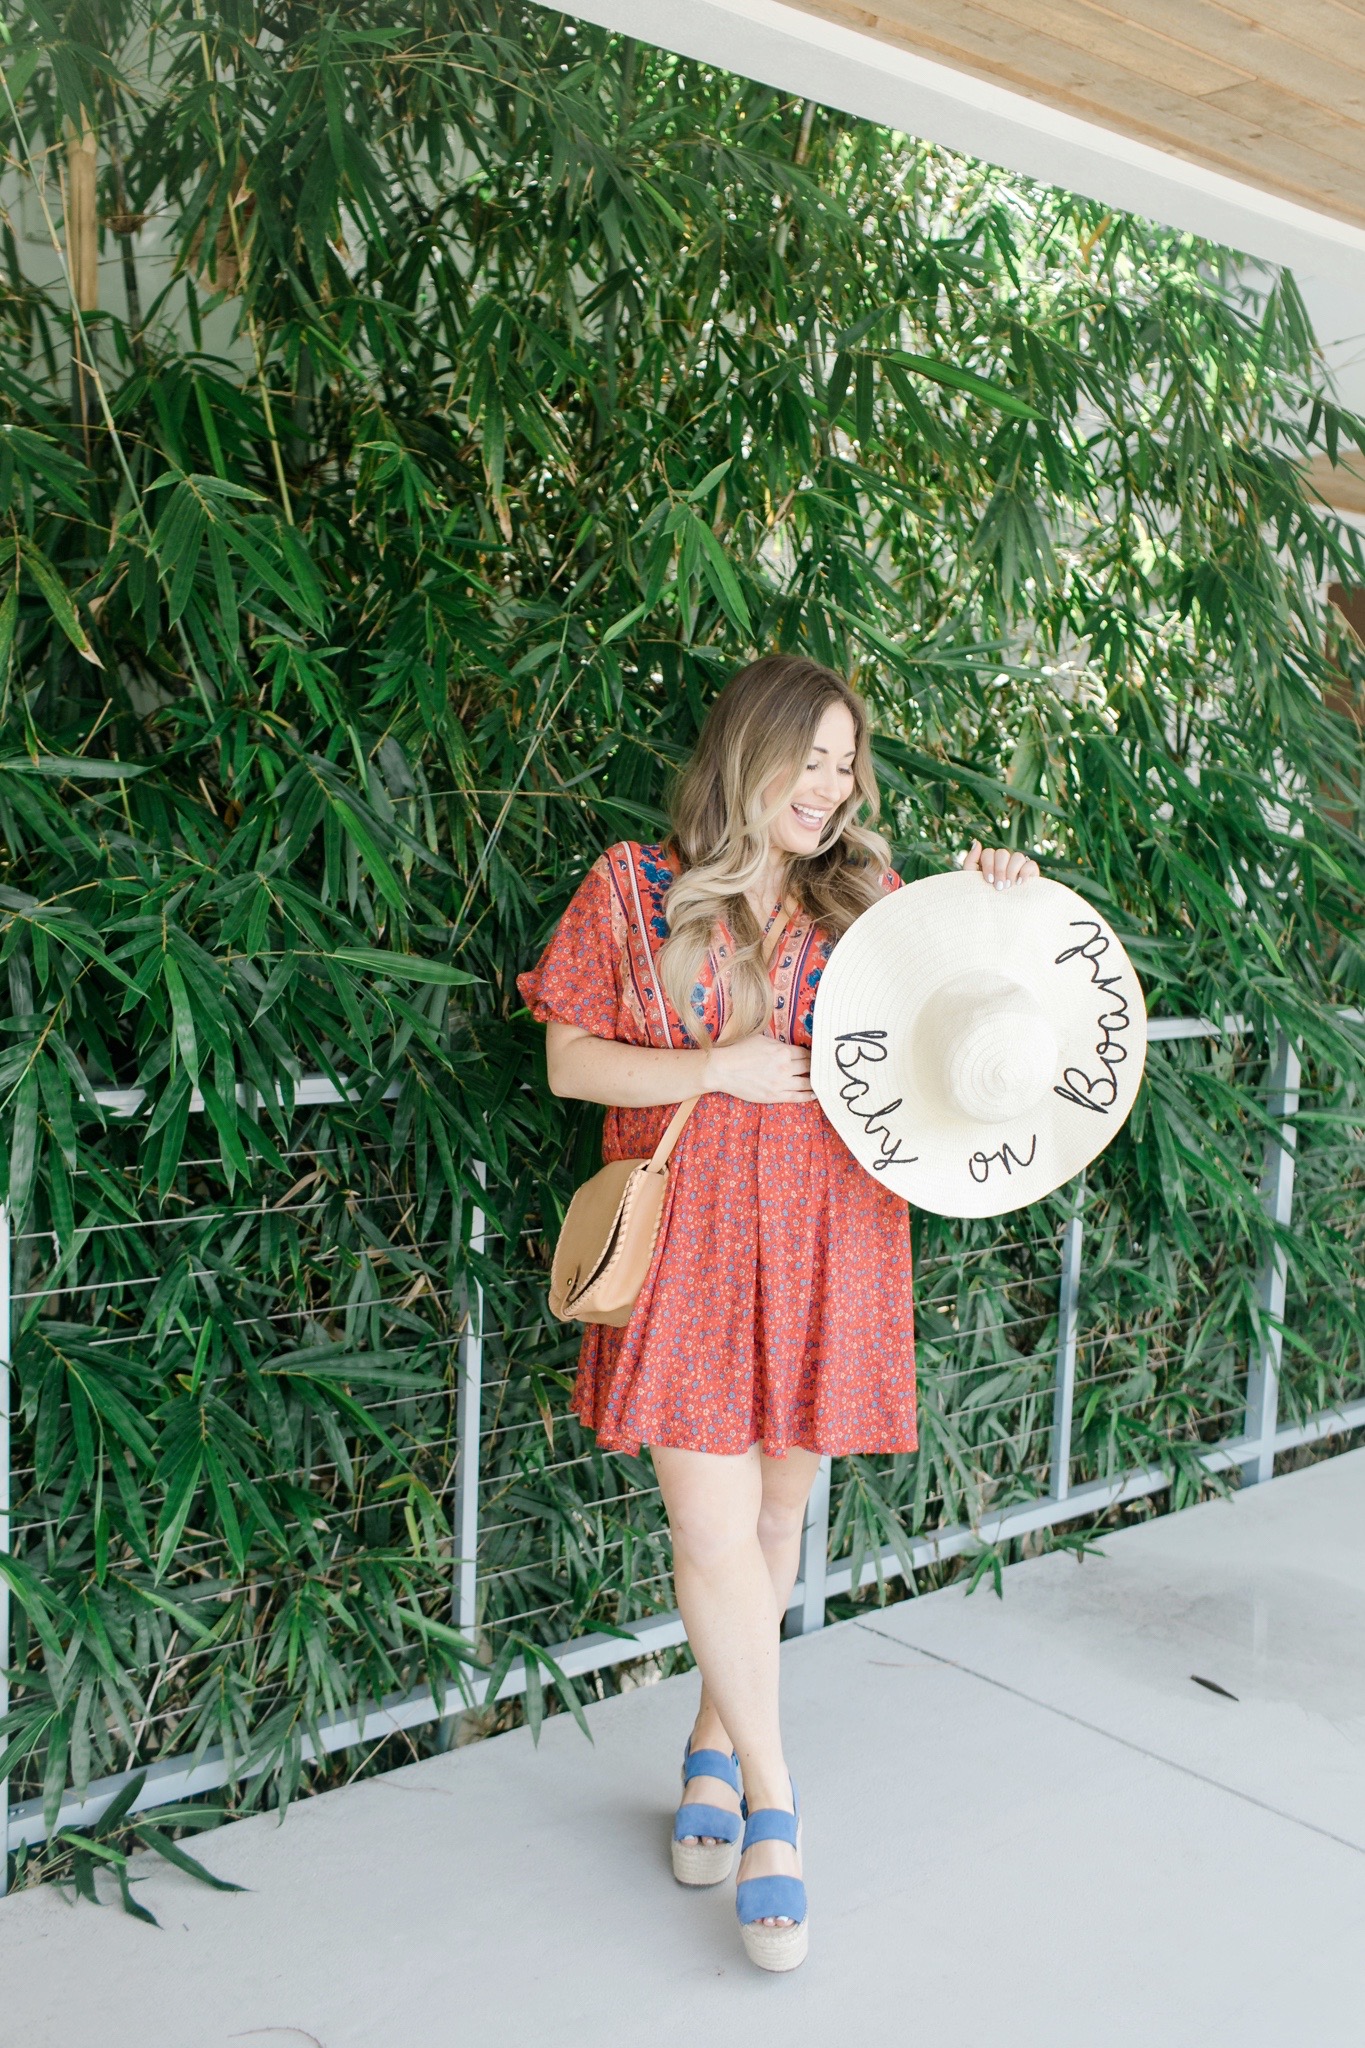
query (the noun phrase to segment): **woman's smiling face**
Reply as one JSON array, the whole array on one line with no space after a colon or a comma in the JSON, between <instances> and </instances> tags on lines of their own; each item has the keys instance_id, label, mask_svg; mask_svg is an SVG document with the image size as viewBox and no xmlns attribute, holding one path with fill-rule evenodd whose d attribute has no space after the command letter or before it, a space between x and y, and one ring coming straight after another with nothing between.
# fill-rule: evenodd
<instances>
[{"instance_id":1,"label":"woman's smiling face","mask_svg":"<svg viewBox=\"0 0 1365 2048\"><path fill-rule=\"evenodd\" d=\"M796 856L810 856L818 850L827 833L831 817L853 794L856 733L853 717L844 703L832 702L821 716L805 759L799 781L768 830L773 850ZM763 791L765 803L777 801L786 785L786 777L773 780Z\"/></svg>"}]
</instances>

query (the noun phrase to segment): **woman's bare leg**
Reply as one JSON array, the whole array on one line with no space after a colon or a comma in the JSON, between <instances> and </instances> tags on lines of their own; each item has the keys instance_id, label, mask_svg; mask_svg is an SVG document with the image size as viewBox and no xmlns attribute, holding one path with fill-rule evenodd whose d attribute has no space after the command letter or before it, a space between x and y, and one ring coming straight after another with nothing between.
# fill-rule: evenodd
<instances>
[{"instance_id":1,"label":"woman's bare leg","mask_svg":"<svg viewBox=\"0 0 1365 2048\"><path fill-rule=\"evenodd\" d=\"M756 1447L739 1458L656 1447L653 1455L673 1535L675 1583L680 1607L703 1679L704 1693L692 1746L734 1748L739 1754L749 1808L790 1807L790 1783L783 1754L778 1713L779 1624L796 1572L805 1502L819 1463L814 1454L792 1451L784 1461L764 1458ZM794 1853L787 1844L758 1843L745 1859L745 1875L793 1874ZM698 1777L688 1789L695 1800L734 1808L734 1796L724 1782Z\"/></svg>"},{"instance_id":2,"label":"woman's bare leg","mask_svg":"<svg viewBox=\"0 0 1365 2048\"><path fill-rule=\"evenodd\" d=\"M757 1531L772 1582L780 1628L798 1572L806 1507L821 1461L819 1455L794 1447L784 1458L760 1457L762 1492ZM699 1710L692 1739L693 1748L712 1747L728 1753L732 1747L721 1717L711 1700L703 1677Z\"/></svg>"},{"instance_id":3,"label":"woman's bare leg","mask_svg":"<svg viewBox=\"0 0 1365 2048\"><path fill-rule=\"evenodd\" d=\"M759 1523L759 1539L767 1561L777 1601L779 1620L783 1617L799 1570L801 1540L807 1504L822 1460L818 1454L794 1447L782 1458L761 1457L763 1492Z\"/></svg>"}]
</instances>

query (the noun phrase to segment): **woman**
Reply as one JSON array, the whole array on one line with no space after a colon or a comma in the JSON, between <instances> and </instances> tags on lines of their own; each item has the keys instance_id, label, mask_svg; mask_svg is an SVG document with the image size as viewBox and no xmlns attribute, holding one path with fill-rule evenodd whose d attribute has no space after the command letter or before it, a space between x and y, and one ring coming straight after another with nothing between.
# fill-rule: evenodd
<instances>
[{"instance_id":1,"label":"woman","mask_svg":"<svg viewBox=\"0 0 1365 2048\"><path fill-rule=\"evenodd\" d=\"M573 1407L606 1450L651 1450L672 1534L677 1599L703 1680L672 1843L675 1873L684 1884L716 1883L729 1874L746 1804L737 1905L747 1953L764 1969L790 1969L804 1959L808 1934L794 1792L784 1755L778 1703L779 1626L796 1579L805 1505L822 1455L916 1449L910 1248L907 1208L858 1165L824 1118L810 1087L811 1016L824 962L854 918L898 883L885 842L859 819L875 819L878 803L863 703L838 675L806 659L776 655L745 668L719 696L679 785L669 846L613 845L590 870L538 966L519 986L547 1032L548 1081L557 1095L606 1104L605 1159L647 1157L680 1100L702 1096L672 1159L662 1228L650 1272L626 1328L586 1328ZM1001 889L1038 872L1024 854L972 846L965 863Z\"/></svg>"}]
</instances>

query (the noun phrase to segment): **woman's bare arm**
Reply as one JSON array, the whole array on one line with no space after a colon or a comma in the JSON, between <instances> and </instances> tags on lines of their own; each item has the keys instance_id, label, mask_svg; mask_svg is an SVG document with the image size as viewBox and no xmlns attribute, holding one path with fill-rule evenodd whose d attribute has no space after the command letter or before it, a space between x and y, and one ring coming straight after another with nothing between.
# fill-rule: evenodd
<instances>
[{"instance_id":1,"label":"woman's bare arm","mask_svg":"<svg viewBox=\"0 0 1365 2048\"><path fill-rule=\"evenodd\" d=\"M723 1092L753 1103L811 1102L815 1099L809 1081L810 1049L790 1045L760 1032L730 1045L694 1051L657 1049L597 1038L583 1029L552 1018L547 1027L547 1064L550 1087L555 1095L623 1108L665 1106L707 1092ZM986 881L1001 890L1038 875L1037 863L1019 851L984 847L975 840L962 863L965 870L979 870Z\"/></svg>"},{"instance_id":2,"label":"woman's bare arm","mask_svg":"<svg viewBox=\"0 0 1365 2048\"><path fill-rule=\"evenodd\" d=\"M547 1025L547 1070L553 1094L623 1108L641 1108L671 1104L702 1093L723 1092L756 1103L810 1102L814 1099L809 1080L810 1051L759 1033L730 1045L694 1051L654 1049L598 1038L580 1028L552 1018Z\"/></svg>"}]
</instances>

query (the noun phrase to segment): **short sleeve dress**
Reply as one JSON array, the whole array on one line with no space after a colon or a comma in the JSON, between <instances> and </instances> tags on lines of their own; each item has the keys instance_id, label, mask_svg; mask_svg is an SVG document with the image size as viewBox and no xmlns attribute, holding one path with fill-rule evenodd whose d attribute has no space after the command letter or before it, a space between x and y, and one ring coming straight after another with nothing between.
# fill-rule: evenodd
<instances>
[{"instance_id":1,"label":"short sleeve dress","mask_svg":"<svg viewBox=\"0 0 1365 2048\"><path fill-rule=\"evenodd\" d=\"M631 1319L625 1327L586 1326L572 1407L605 1449L636 1454L641 1443L740 1455L756 1443L777 1457L794 1445L816 1453L910 1452L917 1444L910 1234L907 1207L856 1162L816 1104L756 1105L714 1092L701 1098L673 1155L659 1243ZM664 847L620 842L598 860L571 901L539 964L517 984L538 1021L561 1020L602 1038L664 1049L694 1046L654 971L668 931L664 902L674 876ZM775 993L769 1032L790 1043L810 1045L814 1003L832 943L802 912L787 925L770 967ZM673 1112L668 1107L607 1110L603 1160L648 1156ZM734 938L721 926L692 1000L714 1040L726 1020L726 966Z\"/></svg>"}]
</instances>

